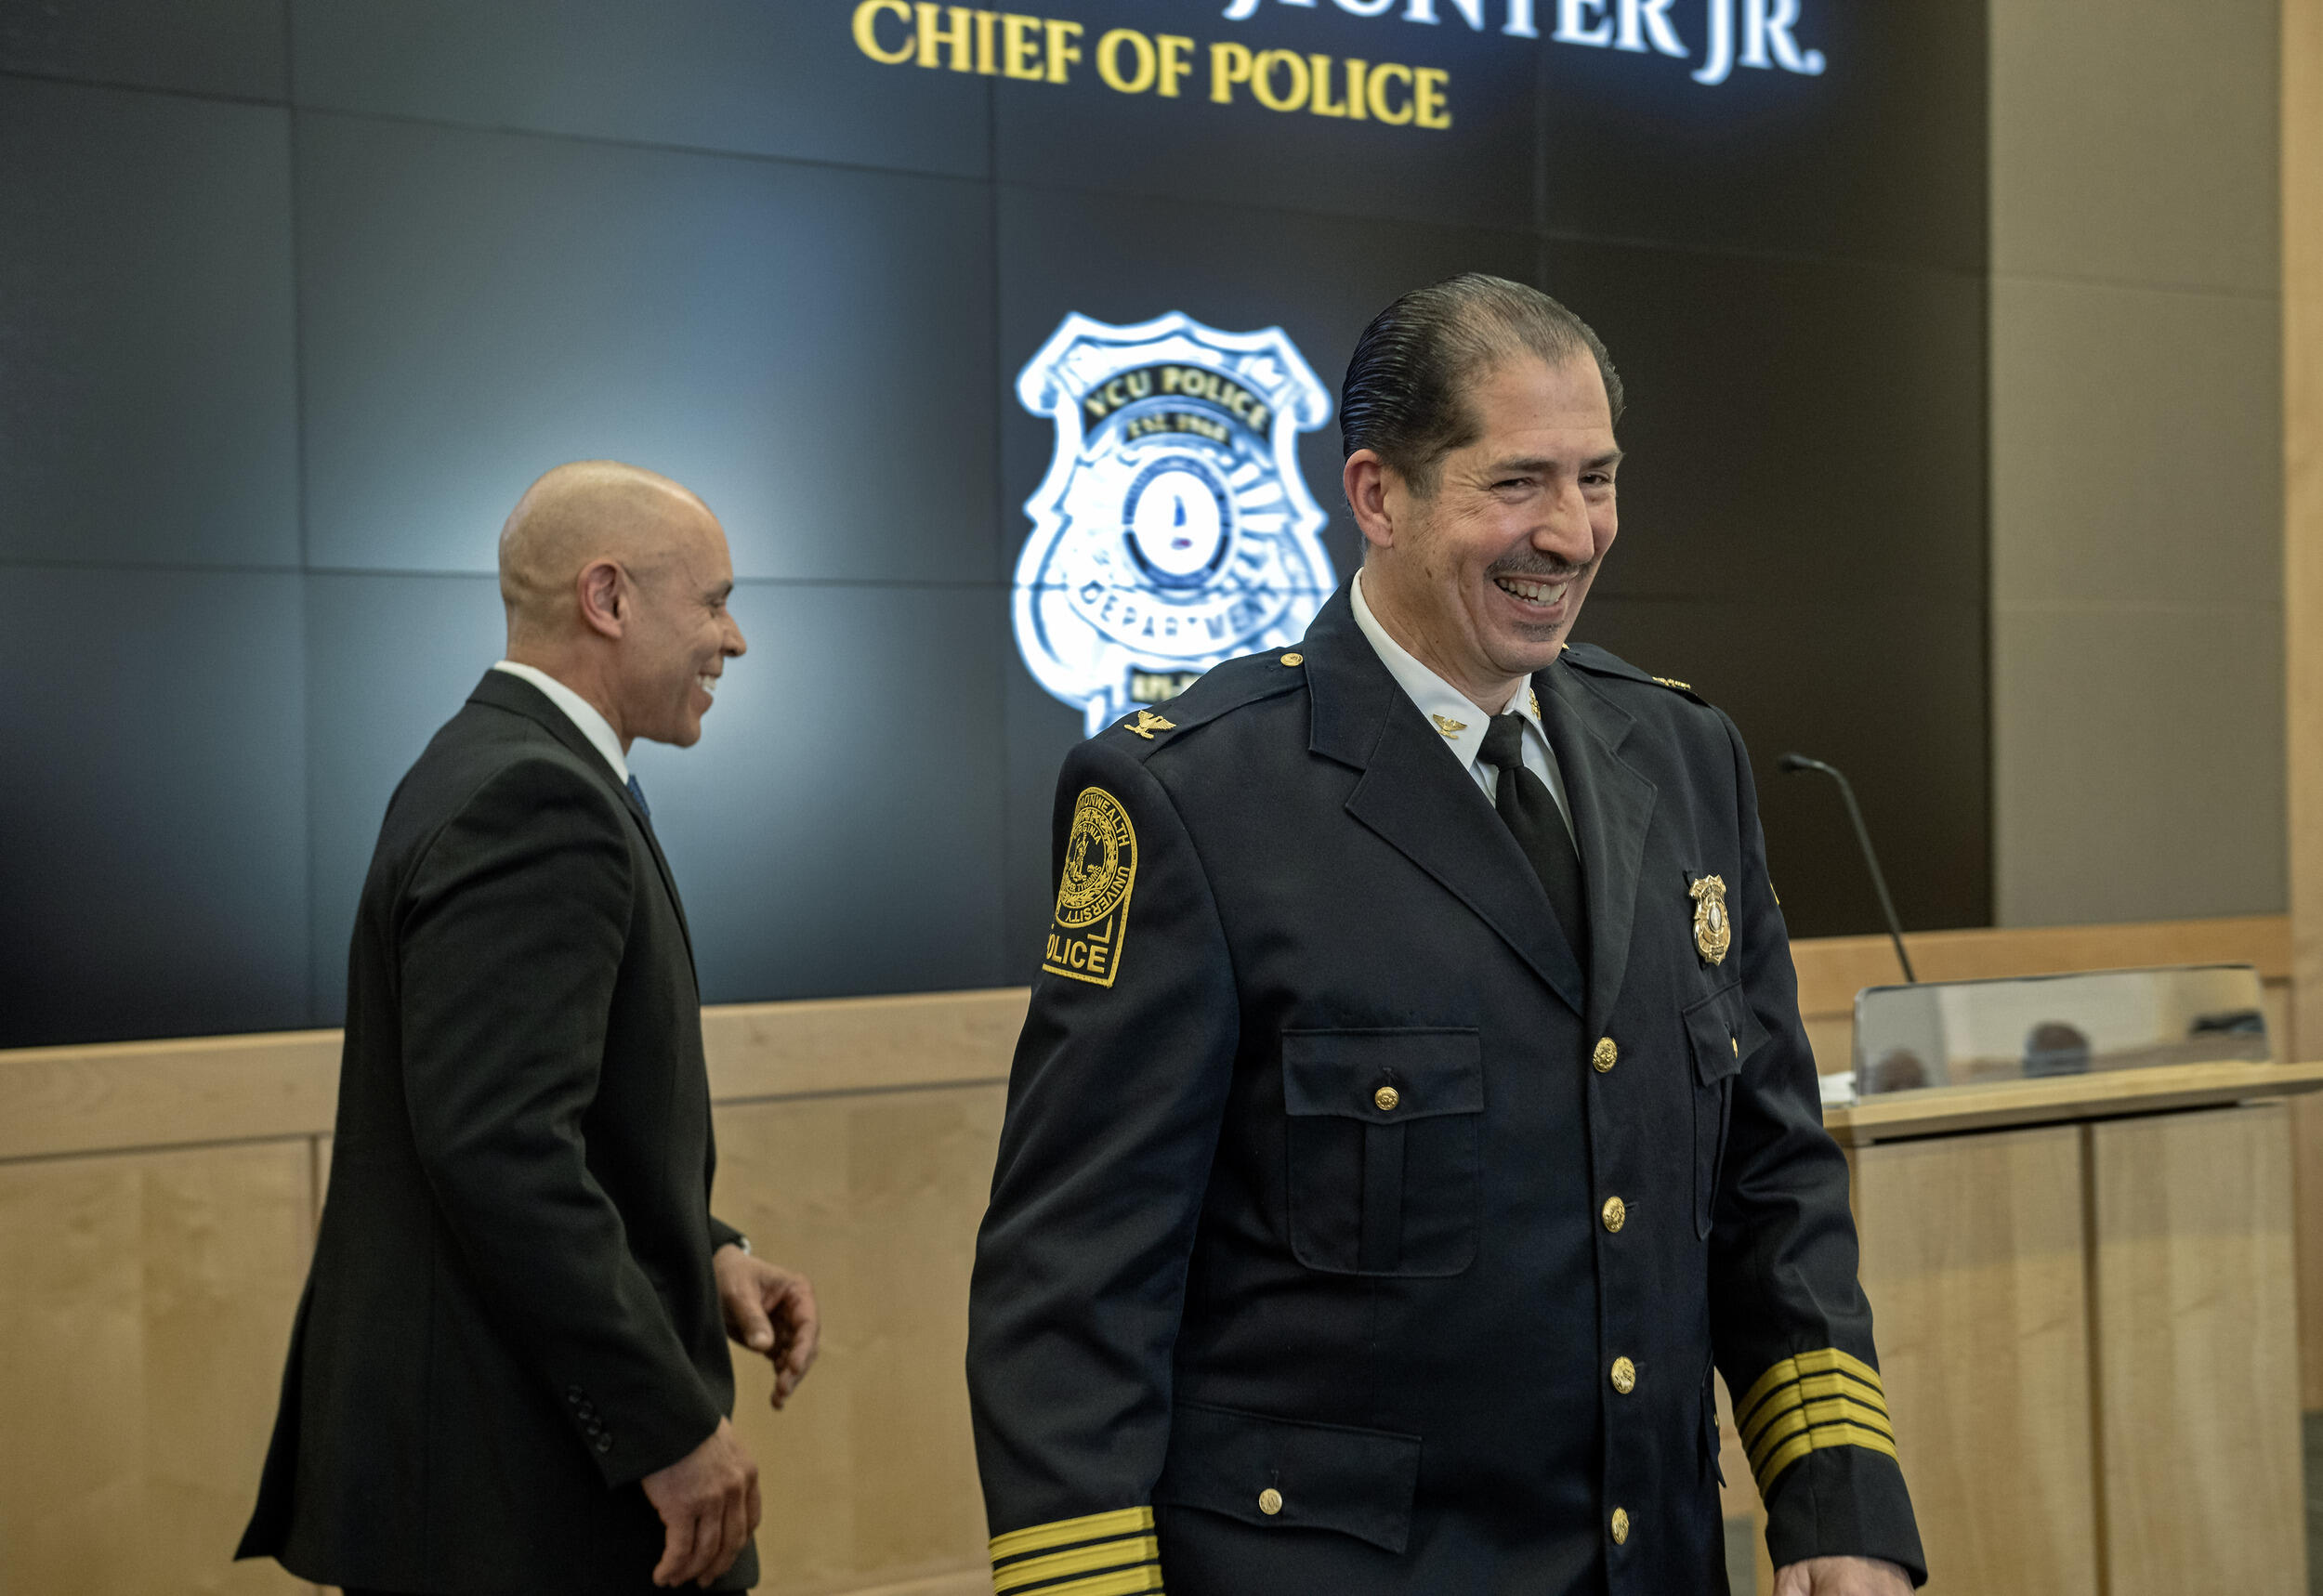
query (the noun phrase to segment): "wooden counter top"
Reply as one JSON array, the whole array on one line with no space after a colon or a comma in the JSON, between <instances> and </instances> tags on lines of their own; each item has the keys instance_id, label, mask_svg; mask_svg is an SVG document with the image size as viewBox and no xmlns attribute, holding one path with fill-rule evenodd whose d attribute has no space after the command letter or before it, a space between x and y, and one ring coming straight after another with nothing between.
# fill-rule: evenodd
<instances>
[{"instance_id":1,"label":"wooden counter top","mask_svg":"<svg viewBox=\"0 0 2323 1596\"><path fill-rule=\"evenodd\" d=\"M1850 1106L1825 1109L1825 1127L1843 1146L1861 1146L1905 1138L1956 1134L2001 1128L2105 1119L2224 1105L2323 1091L2323 1063L2278 1064L2220 1061L1889 1092Z\"/></svg>"}]
</instances>

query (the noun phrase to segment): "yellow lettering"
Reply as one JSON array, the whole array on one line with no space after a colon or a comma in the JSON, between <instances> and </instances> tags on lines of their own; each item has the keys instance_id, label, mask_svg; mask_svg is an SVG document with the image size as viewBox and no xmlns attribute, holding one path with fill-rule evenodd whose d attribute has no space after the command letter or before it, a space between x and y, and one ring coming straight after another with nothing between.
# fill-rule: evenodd
<instances>
[{"instance_id":1,"label":"yellow lettering","mask_svg":"<svg viewBox=\"0 0 2323 1596\"><path fill-rule=\"evenodd\" d=\"M911 7L902 0L862 0L854 13L853 34L860 50L866 56L884 64L902 64L912 59L916 50L911 37L913 13ZM900 47L891 52L883 48L878 43L876 29L878 18L890 13L901 19L906 29L905 41Z\"/></svg>"},{"instance_id":2,"label":"yellow lettering","mask_svg":"<svg viewBox=\"0 0 2323 1596\"><path fill-rule=\"evenodd\" d=\"M1053 963L1058 962L1060 951L1058 936L1053 932L1048 935L1044 958L1044 962Z\"/></svg>"},{"instance_id":3,"label":"yellow lettering","mask_svg":"<svg viewBox=\"0 0 2323 1596\"><path fill-rule=\"evenodd\" d=\"M1246 420L1249 426L1254 431L1262 433L1266 430L1270 411L1267 406L1261 404L1253 407Z\"/></svg>"},{"instance_id":4,"label":"yellow lettering","mask_svg":"<svg viewBox=\"0 0 2323 1596\"><path fill-rule=\"evenodd\" d=\"M1097 47L1096 63L1100 75L1109 87L1122 94L1141 94L1152 86L1157 73L1157 58L1152 43L1143 33L1128 29L1115 29L1103 35ZM1136 59L1136 69L1133 74L1123 74L1120 66L1120 53L1126 46Z\"/></svg>"},{"instance_id":5,"label":"yellow lettering","mask_svg":"<svg viewBox=\"0 0 2323 1596\"><path fill-rule=\"evenodd\" d=\"M1083 54L1079 46L1067 41L1080 36L1084 31L1082 23L1068 20L1047 20L1043 24L1046 33L1048 55L1046 81L1060 85L1068 81L1068 64L1081 61Z\"/></svg>"},{"instance_id":6,"label":"yellow lettering","mask_svg":"<svg viewBox=\"0 0 2323 1596\"><path fill-rule=\"evenodd\" d=\"M1448 70L1423 68L1416 71L1413 98L1416 123L1419 126L1433 129L1449 129L1453 124L1448 102Z\"/></svg>"},{"instance_id":7,"label":"yellow lettering","mask_svg":"<svg viewBox=\"0 0 2323 1596\"><path fill-rule=\"evenodd\" d=\"M1368 120L1368 111L1365 100L1365 75L1368 63L1360 59L1348 59L1346 62L1347 73L1347 87L1346 109L1350 120Z\"/></svg>"},{"instance_id":8,"label":"yellow lettering","mask_svg":"<svg viewBox=\"0 0 2323 1596\"><path fill-rule=\"evenodd\" d=\"M950 69L962 73L972 71L970 13L965 7L940 7L927 0L921 0L917 7L918 64L924 68L937 68L938 46L950 46ZM938 29L937 22L939 10L949 10L950 29Z\"/></svg>"},{"instance_id":9,"label":"yellow lettering","mask_svg":"<svg viewBox=\"0 0 2323 1596\"><path fill-rule=\"evenodd\" d=\"M1309 87L1307 65L1304 57L1290 50L1273 49L1263 52L1256 58L1251 78L1253 95L1268 109L1280 112L1297 111L1306 103ZM1287 69L1293 87L1288 93L1279 96L1274 92L1273 80L1277 68Z\"/></svg>"},{"instance_id":10,"label":"yellow lettering","mask_svg":"<svg viewBox=\"0 0 2323 1596\"><path fill-rule=\"evenodd\" d=\"M1089 948L1085 943L1076 941L1067 944L1067 962L1072 969L1087 969Z\"/></svg>"},{"instance_id":11,"label":"yellow lettering","mask_svg":"<svg viewBox=\"0 0 2323 1596\"><path fill-rule=\"evenodd\" d=\"M1312 88L1308 108L1314 114L1330 117L1345 117L1348 113L1346 105L1331 99L1332 70L1332 58L1322 54L1309 54Z\"/></svg>"},{"instance_id":12,"label":"yellow lettering","mask_svg":"<svg viewBox=\"0 0 2323 1596\"><path fill-rule=\"evenodd\" d=\"M1160 52L1158 93L1164 98L1177 98L1179 82L1193 70L1188 56L1194 47L1194 41L1188 37L1164 34L1157 37Z\"/></svg>"},{"instance_id":13,"label":"yellow lettering","mask_svg":"<svg viewBox=\"0 0 2323 1596\"><path fill-rule=\"evenodd\" d=\"M1232 85L1248 83L1253 75L1253 59L1250 50L1239 43L1226 42L1211 46L1212 86L1210 98L1216 103L1225 104L1232 102Z\"/></svg>"},{"instance_id":14,"label":"yellow lettering","mask_svg":"<svg viewBox=\"0 0 2323 1596\"><path fill-rule=\"evenodd\" d=\"M1108 952L1107 948L1092 946L1088 952L1087 968L1092 975L1101 975L1105 974L1105 967Z\"/></svg>"},{"instance_id":15,"label":"yellow lettering","mask_svg":"<svg viewBox=\"0 0 2323 1596\"><path fill-rule=\"evenodd\" d=\"M1041 44L1035 34L1041 26L1041 19L1017 14L1003 14L1001 18L1003 66L1004 75L1014 79L1037 81L1043 75L1040 60Z\"/></svg>"},{"instance_id":16,"label":"yellow lettering","mask_svg":"<svg viewBox=\"0 0 2323 1596\"><path fill-rule=\"evenodd\" d=\"M1413 118L1413 105L1409 98L1399 106L1391 108L1386 101L1385 87L1391 77L1399 77L1408 87L1413 79L1411 68L1394 63L1384 63L1371 70L1366 91L1366 103L1373 119L1391 125L1407 125Z\"/></svg>"},{"instance_id":17,"label":"yellow lettering","mask_svg":"<svg viewBox=\"0 0 2323 1596\"><path fill-rule=\"evenodd\" d=\"M999 16L994 12L979 10L975 13L977 23L977 72L983 75L996 75L995 35Z\"/></svg>"}]
</instances>

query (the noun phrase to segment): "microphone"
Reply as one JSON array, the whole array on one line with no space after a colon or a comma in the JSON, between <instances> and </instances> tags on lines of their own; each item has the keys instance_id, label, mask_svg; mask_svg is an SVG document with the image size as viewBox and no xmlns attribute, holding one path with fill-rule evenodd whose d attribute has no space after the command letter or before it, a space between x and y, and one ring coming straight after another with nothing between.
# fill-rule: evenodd
<instances>
[{"instance_id":1,"label":"microphone","mask_svg":"<svg viewBox=\"0 0 2323 1596\"><path fill-rule=\"evenodd\" d=\"M1918 983L1906 949L1900 923L1852 787L1845 776L1832 765L1793 752L1783 754L1778 764L1785 773L1793 774L1811 770L1825 774L1836 782L1852 822L1882 908L1907 983Z\"/></svg>"}]
</instances>

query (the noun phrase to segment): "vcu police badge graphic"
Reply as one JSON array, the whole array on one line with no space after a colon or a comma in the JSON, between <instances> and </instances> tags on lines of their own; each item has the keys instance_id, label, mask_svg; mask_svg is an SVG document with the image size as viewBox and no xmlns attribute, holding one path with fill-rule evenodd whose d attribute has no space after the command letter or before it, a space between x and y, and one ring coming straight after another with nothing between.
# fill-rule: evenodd
<instances>
[{"instance_id":1,"label":"vcu police badge graphic","mask_svg":"<svg viewBox=\"0 0 2323 1596\"><path fill-rule=\"evenodd\" d=\"M1102 788L1090 787L1079 794L1067 843L1053 923L1043 954L1044 971L1110 988L1117 975L1124 946L1128 909L1137 870L1136 841L1131 820L1120 802Z\"/></svg>"},{"instance_id":2,"label":"vcu police badge graphic","mask_svg":"<svg viewBox=\"0 0 2323 1596\"><path fill-rule=\"evenodd\" d=\"M1071 313L1018 375L1017 393L1027 409L1055 420L1056 451L1044 481L1025 507L1034 525L1017 564L1014 594L1015 633L1026 665L1048 693L1083 710L1089 736L1140 706L1164 702L1220 660L1295 641L1336 584L1318 534L1326 518L1296 466L1296 436L1328 421L1332 399L1282 330L1226 334L1175 312L1132 326L1113 326Z\"/></svg>"}]
</instances>

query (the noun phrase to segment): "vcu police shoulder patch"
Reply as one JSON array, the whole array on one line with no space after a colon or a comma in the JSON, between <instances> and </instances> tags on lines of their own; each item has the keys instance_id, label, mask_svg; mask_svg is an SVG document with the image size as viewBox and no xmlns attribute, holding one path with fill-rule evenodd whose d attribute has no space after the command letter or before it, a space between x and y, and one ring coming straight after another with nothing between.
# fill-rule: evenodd
<instances>
[{"instance_id":1,"label":"vcu police shoulder patch","mask_svg":"<svg viewBox=\"0 0 2323 1596\"><path fill-rule=\"evenodd\" d=\"M1109 988L1119 973L1137 866L1137 844L1133 824L1120 801L1101 788L1089 787L1078 796L1067 844L1051 932L1047 938L1043 968L1049 973Z\"/></svg>"}]
</instances>

